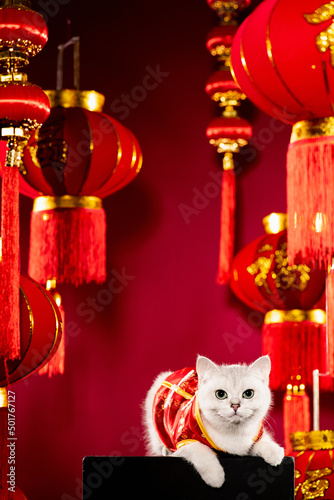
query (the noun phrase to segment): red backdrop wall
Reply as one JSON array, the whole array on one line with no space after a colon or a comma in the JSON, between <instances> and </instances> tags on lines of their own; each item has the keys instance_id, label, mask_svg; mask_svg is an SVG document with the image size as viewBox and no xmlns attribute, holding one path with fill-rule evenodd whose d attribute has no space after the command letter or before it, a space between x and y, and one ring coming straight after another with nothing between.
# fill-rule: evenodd
<instances>
[{"instance_id":1,"label":"red backdrop wall","mask_svg":"<svg viewBox=\"0 0 334 500\"><path fill-rule=\"evenodd\" d=\"M194 363L198 352L219 363L250 362L260 355L261 345L260 330L262 319L240 303L229 290L216 284L219 238L220 198L216 177L219 170L219 161L205 137L205 128L217 111L204 92L205 80L215 68L214 60L205 49L206 34L216 21L204 0L159 2L132 0L125 2L103 2L51 0L34 4L48 19L50 37L47 46L28 68L30 80L46 88L54 88L56 77L56 46L67 40L71 20L71 35L81 36L81 88L101 91L106 97L105 111L121 121L135 133L143 149L144 161L142 172L132 184L104 201L108 225L107 244L108 276L105 286L61 287L66 316L66 374L51 379L36 376L16 385L17 429L17 485L26 493L28 500L70 500L82 498L81 481L82 458L87 455L140 455L144 453L141 422L141 404L154 377L162 370L180 368ZM263 233L261 218L273 211L285 212L285 154L291 129L259 112L248 104L244 109L254 128L254 140L241 157L238 181L237 249ZM33 201L21 196L21 247L23 272L27 269L30 212ZM283 442L282 413L282 394L276 393L274 409L268 421L278 441ZM330 408L330 397L322 396L322 426L332 428L333 412ZM71 75L68 70L65 85L71 86Z\"/></svg>"}]
</instances>

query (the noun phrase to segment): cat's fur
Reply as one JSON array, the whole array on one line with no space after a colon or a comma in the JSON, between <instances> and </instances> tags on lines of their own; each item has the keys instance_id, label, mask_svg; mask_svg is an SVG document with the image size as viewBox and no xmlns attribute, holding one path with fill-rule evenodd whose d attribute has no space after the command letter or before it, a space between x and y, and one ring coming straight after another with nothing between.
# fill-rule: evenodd
<instances>
[{"instance_id":1,"label":"cat's fur","mask_svg":"<svg viewBox=\"0 0 334 500\"><path fill-rule=\"evenodd\" d=\"M272 438L265 429L260 441L254 442L253 440L271 405L271 394L268 385L268 380L271 366L269 356L263 356L250 365L225 365L219 366L203 356L198 356L196 366L198 377L198 386L197 397L202 421L209 435L219 448L229 453L242 456L247 455L260 456L268 463L274 466L280 464L284 456L284 450ZM190 462L208 485L218 488L225 482L225 474L214 450L200 442L192 442L181 447L173 453L163 445L154 427L152 411L154 396L162 383L171 372L164 372L159 375L148 393L144 405L144 421L149 455L169 455L183 458ZM218 399L215 394L217 390L225 390L228 396L225 400ZM242 393L250 388L255 392L252 398L246 400ZM232 408L232 404L241 406Z\"/></svg>"}]
</instances>

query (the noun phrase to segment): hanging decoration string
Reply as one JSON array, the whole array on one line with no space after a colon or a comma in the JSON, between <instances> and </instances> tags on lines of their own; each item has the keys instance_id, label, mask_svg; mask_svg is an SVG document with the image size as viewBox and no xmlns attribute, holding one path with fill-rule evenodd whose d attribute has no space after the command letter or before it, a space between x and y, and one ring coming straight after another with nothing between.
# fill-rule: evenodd
<instances>
[{"instance_id":1,"label":"hanging decoration string","mask_svg":"<svg viewBox=\"0 0 334 500\"><path fill-rule=\"evenodd\" d=\"M210 31L207 41L207 48L216 59L218 63L218 70L211 75L207 82L205 90L209 97L222 109L221 116L213 120L207 128L206 133L209 142L217 148L218 153L224 153L222 164L223 169L222 178L219 258L217 282L221 284L229 283L231 275L231 265L234 252L235 230L236 192L236 182L233 155L240 152L240 148L247 144L252 134L252 127L248 122L238 116L237 108L246 97L234 80L231 72L230 57L232 42L237 30L237 23L236 19L238 12L249 5L250 0L233 0L223 2L208 0L208 4L217 14L220 24Z\"/></svg>"}]
</instances>

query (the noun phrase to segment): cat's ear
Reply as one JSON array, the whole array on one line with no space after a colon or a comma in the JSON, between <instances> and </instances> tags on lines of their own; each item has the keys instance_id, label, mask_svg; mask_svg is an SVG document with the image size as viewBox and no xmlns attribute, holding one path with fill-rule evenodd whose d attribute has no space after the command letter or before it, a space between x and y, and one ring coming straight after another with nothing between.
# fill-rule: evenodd
<instances>
[{"instance_id":1,"label":"cat's ear","mask_svg":"<svg viewBox=\"0 0 334 500\"><path fill-rule=\"evenodd\" d=\"M260 378L265 381L268 382L271 369L271 363L270 359L268 355L259 358L249 366L250 370Z\"/></svg>"},{"instance_id":2,"label":"cat's ear","mask_svg":"<svg viewBox=\"0 0 334 500\"><path fill-rule=\"evenodd\" d=\"M216 371L218 367L217 366L217 365L207 358L199 355L197 358L196 366L196 370L199 380L200 381L201 381L205 378L208 373L213 371L214 370Z\"/></svg>"}]
</instances>

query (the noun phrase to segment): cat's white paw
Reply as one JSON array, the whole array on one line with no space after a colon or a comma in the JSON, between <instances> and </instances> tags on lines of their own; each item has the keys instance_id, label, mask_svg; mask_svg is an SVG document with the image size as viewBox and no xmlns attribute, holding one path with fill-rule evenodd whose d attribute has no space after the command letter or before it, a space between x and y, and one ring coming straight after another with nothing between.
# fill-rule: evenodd
<instances>
[{"instance_id":1,"label":"cat's white paw","mask_svg":"<svg viewBox=\"0 0 334 500\"><path fill-rule=\"evenodd\" d=\"M261 450L261 454L260 455L267 463L273 466L277 466L277 465L281 464L282 461L284 457L284 448L280 447L277 443L266 443L265 447Z\"/></svg>"},{"instance_id":2,"label":"cat's white paw","mask_svg":"<svg viewBox=\"0 0 334 500\"><path fill-rule=\"evenodd\" d=\"M212 466L208 467L205 471L198 471L205 483L212 487L216 488L220 488L223 484L225 481L225 474L224 469L218 464L214 466Z\"/></svg>"}]
</instances>

